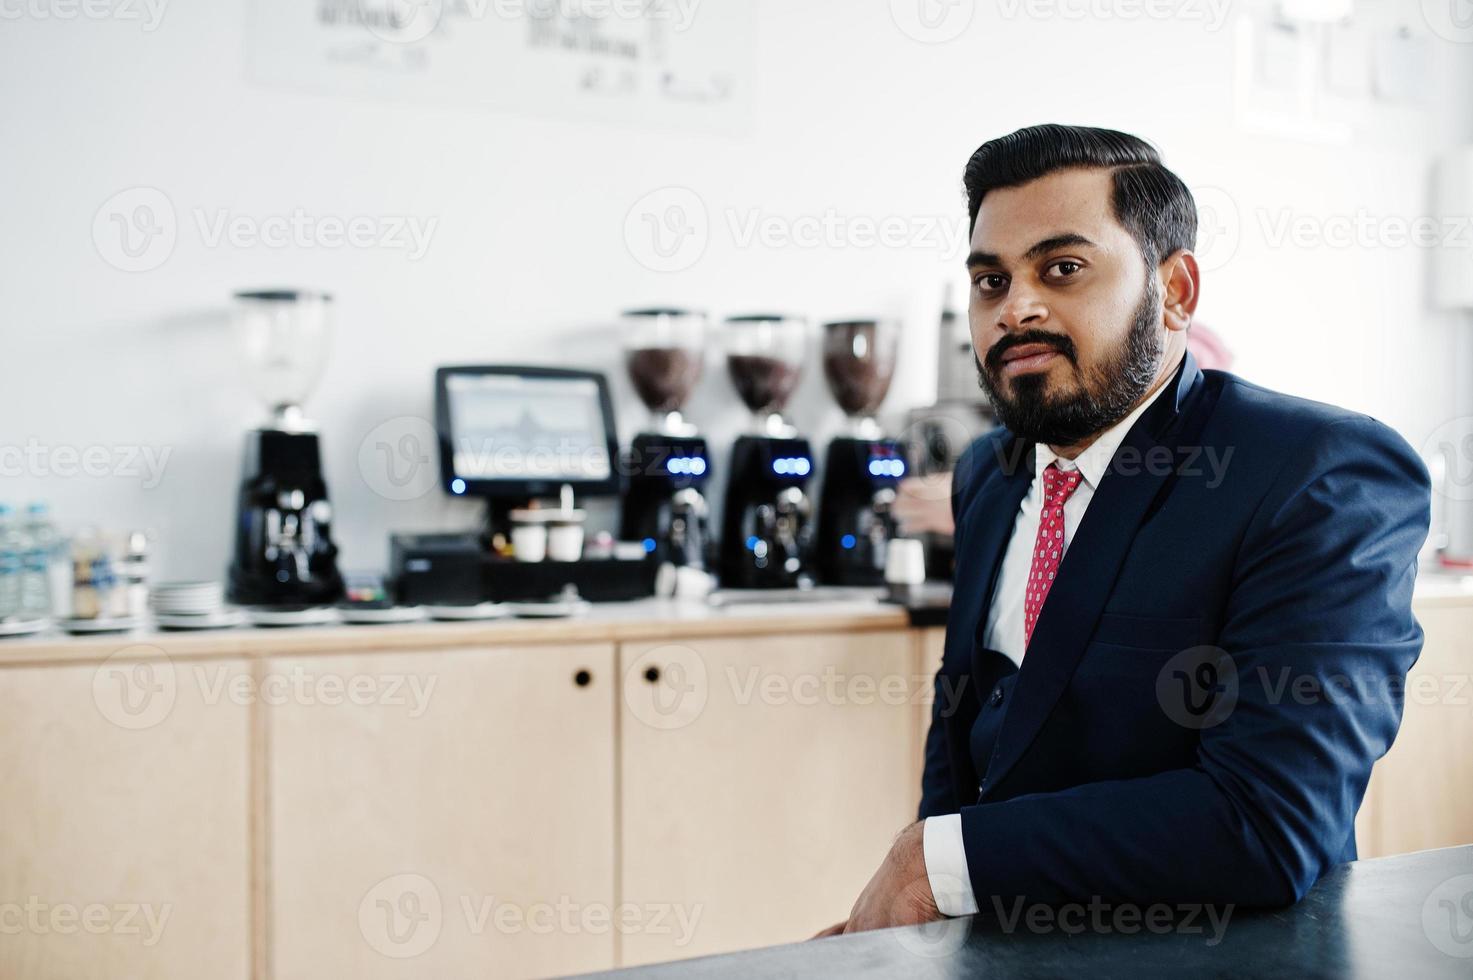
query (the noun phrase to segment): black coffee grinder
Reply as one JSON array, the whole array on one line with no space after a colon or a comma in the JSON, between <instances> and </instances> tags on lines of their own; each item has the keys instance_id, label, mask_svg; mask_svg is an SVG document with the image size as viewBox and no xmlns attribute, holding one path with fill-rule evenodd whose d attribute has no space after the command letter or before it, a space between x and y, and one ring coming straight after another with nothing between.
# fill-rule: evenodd
<instances>
[{"instance_id":1,"label":"black coffee grinder","mask_svg":"<svg viewBox=\"0 0 1473 980\"><path fill-rule=\"evenodd\" d=\"M332 511L322 473L319 440L300 408L326 366L332 331L332 299L323 293L281 290L237 293L234 298L234 326L243 346L251 384L272 413L268 424L247 434L235 535L234 558L228 574L228 598L236 604L302 607L332 603L343 597L344 585L336 565L337 550L330 535Z\"/></svg>"},{"instance_id":2,"label":"black coffee grinder","mask_svg":"<svg viewBox=\"0 0 1473 980\"><path fill-rule=\"evenodd\" d=\"M848 417L848 432L830 442L826 456L817 532L817 566L822 583L862 587L883 585L888 545L898 534L892 512L899 482L906 473L905 452L900 442L884 437L875 416L888 391L894 373L900 325L888 320L849 320L825 324L822 343L825 375L831 393Z\"/></svg>"},{"instance_id":3,"label":"black coffee grinder","mask_svg":"<svg viewBox=\"0 0 1473 980\"><path fill-rule=\"evenodd\" d=\"M805 355L807 325L805 320L777 315L731 317L724 324L723 337L730 377L742 400L753 413L753 433L739 437L733 447L722 522L720 577L722 587L739 589L804 587L812 583L808 561L812 534L811 505L806 489L813 466L811 447L780 415L800 379Z\"/></svg>"},{"instance_id":4,"label":"black coffee grinder","mask_svg":"<svg viewBox=\"0 0 1473 980\"><path fill-rule=\"evenodd\" d=\"M639 541L658 562L706 570L710 535L705 487L710 471L707 443L679 412L702 375L707 321L703 313L674 309L648 309L626 312L622 318L625 364L636 392L652 414L651 429L634 436L626 462L628 483L623 506L620 540Z\"/></svg>"}]
</instances>

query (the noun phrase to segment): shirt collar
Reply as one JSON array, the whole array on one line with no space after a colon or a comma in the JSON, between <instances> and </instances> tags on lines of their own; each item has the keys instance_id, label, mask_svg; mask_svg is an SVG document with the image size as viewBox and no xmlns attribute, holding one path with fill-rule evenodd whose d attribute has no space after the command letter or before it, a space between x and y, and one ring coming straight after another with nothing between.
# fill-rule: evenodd
<instances>
[{"instance_id":1,"label":"shirt collar","mask_svg":"<svg viewBox=\"0 0 1473 980\"><path fill-rule=\"evenodd\" d=\"M1047 445L1040 442L1035 445L1035 476L1041 480L1043 472L1049 465L1057 462L1059 470L1067 472L1077 468L1092 490L1096 490L1117 450L1135 422L1172 384L1172 375L1168 375L1152 394L1129 414L1099 436L1091 445L1072 461L1059 456Z\"/></svg>"}]
</instances>

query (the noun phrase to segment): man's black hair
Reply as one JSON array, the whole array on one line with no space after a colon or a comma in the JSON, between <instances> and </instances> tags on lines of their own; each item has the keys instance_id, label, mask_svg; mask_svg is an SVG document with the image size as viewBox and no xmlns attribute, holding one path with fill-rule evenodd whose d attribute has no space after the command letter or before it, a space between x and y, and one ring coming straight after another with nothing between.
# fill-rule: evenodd
<instances>
[{"instance_id":1,"label":"man's black hair","mask_svg":"<svg viewBox=\"0 0 1473 980\"><path fill-rule=\"evenodd\" d=\"M1109 129L1051 124L1028 127L985 143L969 159L964 175L971 228L975 225L983 198L990 190L1018 186L1055 172L1070 169L1107 169L1113 173L1113 214L1135 239L1150 269L1178 250L1195 248L1198 212L1190 191L1179 178L1162 164L1159 151L1138 137Z\"/></svg>"}]
</instances>

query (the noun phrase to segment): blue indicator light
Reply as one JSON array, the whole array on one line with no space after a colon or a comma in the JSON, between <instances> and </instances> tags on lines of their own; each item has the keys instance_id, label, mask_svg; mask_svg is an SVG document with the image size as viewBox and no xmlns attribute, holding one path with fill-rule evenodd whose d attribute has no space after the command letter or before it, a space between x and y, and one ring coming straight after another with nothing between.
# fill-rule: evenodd
<instances>
[{"instance_id":1,"label":"blue indicator light","mask_svg":"<svg viewBox=\"0 0 1473 980\"><path fill-rule=\"evenodd\" d=\"M790 471L790 461L785 458L779 458L773 461L772 466L773 471L780 475L787 475Z\"/></svg>"},{"instance_id":2,"label":"blue indicator light","mask_svg":"<svg viewBox=\"0 0 1473 980\"><path fill-rule=\"evenodd\" d=\"M699 476L705 474L707 467L707 462L702 458L698 457L694 457L689 460L689 472L693 475Z\"/></svg>"},{"instance_id":3,"label":"blue indicator light","mask_svg":"<svg viewBox=\"0 0 1473 980\"><path fill-rule=\"evenodd\" d=\"M460 495L465 493L466 489L466 484L461 478L455 478L451 484L451 489L454 494Z\"/></svg>"},{"instance_id":4,"label":"blue indicator light","mask_svg":"<svg viewBox=\"0 0 1473 980\"><path fill-rule=\"evenodd\" d=\"M758 537L754 535L749 537L746 542L748 550L755 550L760 541Z\"/></svg>"},{"instance_id":5,"label":"blue indicator light","mask_svg":"<svg viewBox=\"0 0 1473 980\"><path fill-rule=\"evenodd\" d=\"M645 538L643 541L644 550L648 553L652 553L656 550L657 544L656 540L653 538Z\"/></svg>"},{"instance_id":6,"label":"blue indicator light","mask_svg":"<svg viewBox=\"0 0 1473 980\"><path fill-rule=\"evenodd\" d=\"M854 535L850 534L845 534L841 539L841 546L846 550L854 548L856 544L856 539Z\"/></svg>"},{"instance_id":7,"label":"blue indicator light","mask_svg":"<svg viewBox=\"0 0 1473 980\"><path fill-rule=\"evenodd\" d=\"M794 466L796 474L800 476L806 476L811 470L811 462L805 458L798 458L794 460Z\"/></svg>"}]
</instances>

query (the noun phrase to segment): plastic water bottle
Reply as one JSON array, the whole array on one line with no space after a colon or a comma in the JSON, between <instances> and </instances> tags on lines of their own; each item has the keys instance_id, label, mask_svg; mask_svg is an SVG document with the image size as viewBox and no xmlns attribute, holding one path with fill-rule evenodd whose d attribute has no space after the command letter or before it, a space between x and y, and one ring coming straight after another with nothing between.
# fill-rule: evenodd
<instances>
[{"instance_id":1,"label":"plastic water bottle","mask_svg":"<svg viewBox=\"0 0 1473 980\"><path fill-rule=\"evenodd\" d=\"M19 616L24 620L50 618L53 613L51 570L57 554L58 536L49 519L45 503L32 503L27 509L26 521L22 529L27 543L22 558Z\"/></svg>"},{"instance_id":2,"label":"plastic water bottle","mask_svg":"<svg viewBox=\"0 0 1473 980\"><path fill-rule=\"evenodd\" d=\"M25 535L10 505L0 504L0 620L20 617L22 568L26 545Z\"/></svg>"}]
</instances>

